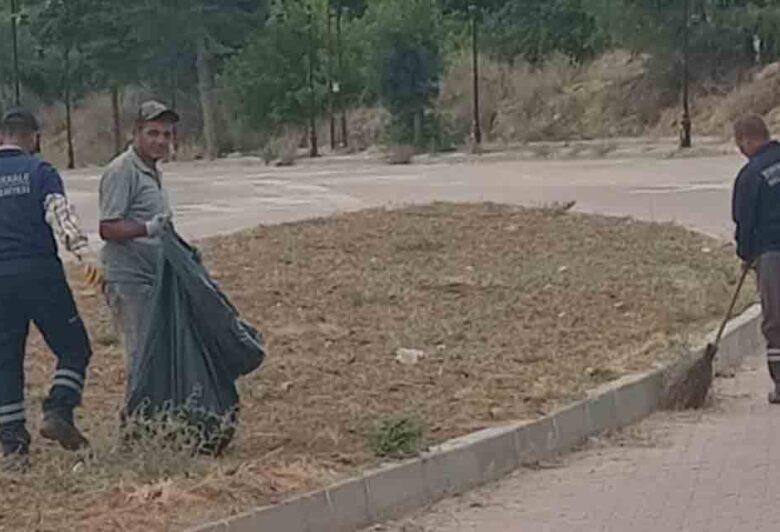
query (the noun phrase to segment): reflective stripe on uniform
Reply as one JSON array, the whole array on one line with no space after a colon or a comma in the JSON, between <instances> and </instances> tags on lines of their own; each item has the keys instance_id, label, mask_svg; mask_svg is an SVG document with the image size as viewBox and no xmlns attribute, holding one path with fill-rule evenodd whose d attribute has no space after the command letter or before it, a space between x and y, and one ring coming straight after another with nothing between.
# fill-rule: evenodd
<instances>
[{"instance_id":1,"label":"reflective stripe on uniform","mask_svg":"<svg viewBox=\"0 0 780 532\"><path fill-rule=\"evenodd\" d=\"M74 371L67 369L58 369L55 373L55 379L62 377L71 379L82 386L84 385L84 377L78 373ZM777 352L780 354L780 351Z\"/></svg>"},{"instance_id":2,"label":"reflective stripe on uniform","mask_svg":"<svg viewBox=\"0 0 780 532\"><path fill-rule=\"evenodd\" d=\"M53 382L53 386L62 386L70 388L74 390L80 394L82 393L82 387L78 384L69 379L63 378L56 378Z\"/></svg>"},{"instance_id":3,"label":"reflective stripe on uniform","mask_svg":"<svg viewBox=\"0 0 780 532\"><path fill-rule=\"evenodd\" d=\"M3 415L15 413L19 411L24 411L25 405L23 401L18 403L2 406L0 406L0 415Z\"/></svg>"},{"instance_id":4,"label":"reflective stripe on uniform","mask_svg":"<svg viewBox=\"0 0 780 532\"><path fill-rule=\"evenodd\" d=\"M0 415L0 425L2 425L26 420L26 416L24 411L20 411L20 412L13 414L4 415Z\"/></svg>"}]
</instances>

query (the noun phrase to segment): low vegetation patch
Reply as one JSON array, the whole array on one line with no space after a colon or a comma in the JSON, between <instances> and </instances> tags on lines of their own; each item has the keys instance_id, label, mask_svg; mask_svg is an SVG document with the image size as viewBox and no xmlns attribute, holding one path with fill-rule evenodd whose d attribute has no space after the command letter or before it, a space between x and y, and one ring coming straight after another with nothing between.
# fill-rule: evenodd
<instances>
[{"instance_id":1,"label":"low vegetation patch","mask_svg":"<svg viewBox=\"0 0 780 532\"><path fill-rule=\"evenodd\" d=\"M412 455L425 447L484 428L537 417L580 397L598 385L678 356L711 330L726 308L739 271L732 251L716 241L673 225L654 225L627 219L576 214L563 204L544 209L526 209L489 204L438 204L395 210L371 210L289 225L265 226L202 242L204 260L245 317L265 331L270 355L261 371L239 382L242 399L239 435L223 457L216 459L179 452L175 446L147 441L128 454L122 447L117 412L123 395L124 361L101 296L85 288L77 275L71 275L79 304L96 345L81 422L94 443L92 456L74 458L35 438L33 471L28 477L0 478L0 530L171 530L236 513L330 483L389 458ZM27 364L31 409L43 399L53 361L38 337L32 339Z\"/></svg>"}]
</instances>

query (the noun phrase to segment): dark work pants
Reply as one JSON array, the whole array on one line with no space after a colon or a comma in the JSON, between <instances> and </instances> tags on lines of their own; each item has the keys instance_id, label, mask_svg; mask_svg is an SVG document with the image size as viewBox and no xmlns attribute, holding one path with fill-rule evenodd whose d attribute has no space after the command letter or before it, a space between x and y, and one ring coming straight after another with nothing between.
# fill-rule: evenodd
<instances>
[{"instance_id":1,"label":"dark work pants","mask_svg":"<svg viewBox=\"0 0 780 532\"><path fill-rule=\"evenodd\" d=\"M780 252L767 252L760 256L756 265L758 280L758 285L762 308L762 331L767 343L767 358L770 375L776 384L780 386Z\"/></svg>"},{"instance_id":2,"label":"dark work pants","mask_svg":"<svg viewBox=\"0 0 780 532\"><path fill-rule=\"evenodd\" d=\"M30 322L34 323L58 359L50 392L44 403L44 411L58 410L69 416L80 403L91 351L87 334L74 302L72 294L63 273L36 278L32 273L10 276L0 276L0 441L5 452L11 452L29 438L25 429L26 415L24 397L24 357Z\"/></svg>"}]
</instances>

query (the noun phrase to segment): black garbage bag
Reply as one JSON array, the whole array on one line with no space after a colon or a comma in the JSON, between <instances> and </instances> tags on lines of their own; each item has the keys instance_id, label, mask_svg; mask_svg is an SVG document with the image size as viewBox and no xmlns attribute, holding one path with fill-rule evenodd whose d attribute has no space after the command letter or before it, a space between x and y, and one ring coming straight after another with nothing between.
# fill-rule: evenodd
<instances>
[{"instance_id":1,"label":"black garbage bag","mask_svg":"<svg viewBox=\"0 0 780 532\"><path fill-rule=\"evenodd\" d=\"M137 380L129 394L125 411L138 427L140 421L149 422L146 427L153 427L155 422L168 423L173 421L189 428L198 451L219 454L233 438L237 421L239 400L235 382L239 376L248 374L262 364L265 354L262 336L239 317L238 313L201 264L198 252L181 239L170 226L162 236L162 249L152 304L149 310L152 316Z\"/></svg>"},{"instance_id":2,"label":"black garbage bag","mask_svg":"<svg viewBox=\"0 0 780 532\"><path fill-rule=\"evenodd\" d=\"M213 280L201 262L199 252L171 230L165 232L161 238L164 258L172 268L189 296L189 302L194 310L192 317L203 337L212 351L219 354L224 366L233 379L246 375L259 368L264 359L264 346L262 337L258 331L240 318L239 313Z\"/></svg>"}]
</instances>

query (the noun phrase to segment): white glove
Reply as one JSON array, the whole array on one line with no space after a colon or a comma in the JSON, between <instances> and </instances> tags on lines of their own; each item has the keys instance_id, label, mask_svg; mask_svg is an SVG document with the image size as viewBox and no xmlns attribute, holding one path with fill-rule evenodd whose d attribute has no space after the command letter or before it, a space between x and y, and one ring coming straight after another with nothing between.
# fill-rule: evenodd
<instances>
[{"instance_id":1,"label":"white glove","mask_svg":"<svg viewBox=\"0 0 780 532\"><path fill-rule=\"evenodd\" d=\"M169 214L157 214L150 220L145 223L146 231L148 237L158 237L162 232L167 223L170 221L171 217Z\"/></svg>"}]
</instances>

